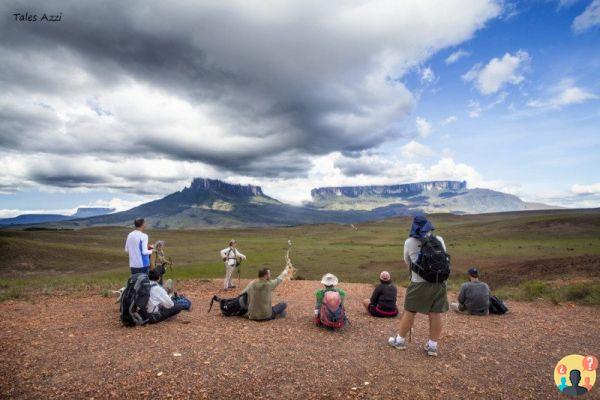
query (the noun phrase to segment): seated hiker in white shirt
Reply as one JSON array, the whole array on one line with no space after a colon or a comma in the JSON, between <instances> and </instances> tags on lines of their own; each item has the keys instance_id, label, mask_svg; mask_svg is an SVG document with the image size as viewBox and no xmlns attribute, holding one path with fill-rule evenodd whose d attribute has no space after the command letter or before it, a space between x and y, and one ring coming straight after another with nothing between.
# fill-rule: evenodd
<instances>
[{"instance_id":1,"label":"seated hiker in white shirt","mask_svg":"<svg viewBox=\"0 0 600 400\"><path fill-rule=\"evenodd\" d=\"M165 289L156 282L160 279L160 273L154 269L149 271L149 276L152 286L150 290L150 294L147 306L147 311L149 315L149 323L157 323L165 320L179 313L184 308L179 304L173 302L173 301Z\"/></svg>"}]
</instances>

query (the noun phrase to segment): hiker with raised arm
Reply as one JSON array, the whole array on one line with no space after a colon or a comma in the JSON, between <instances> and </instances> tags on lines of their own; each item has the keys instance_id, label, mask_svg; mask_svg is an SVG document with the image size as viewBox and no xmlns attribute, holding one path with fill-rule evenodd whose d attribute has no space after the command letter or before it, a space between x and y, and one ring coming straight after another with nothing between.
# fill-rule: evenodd
<instances>
[{"instance_id":1,"label":"hiker with raised arm","mask_svg":"<svg viewBox=\"0 0 600 400\"><path fill-rule=\"evenodd\" d=\"M450 304L451 309L457 312L472 315L489 315L490 301L490 289L487 284L479 280L479 271L474 266L468 270L468 277L469 281L461 285L458 297L458 301Z\"/></svg>"},{"instance_id":2,"label":"hiker with raised arm","mask_svg":"<svg viewBox=\"0 0 600 400\"><path fill-rule=\"evenodd\" d=\"M167 266L171 266L172 268L172 263L171 259L166 257L164 252L165 246L165 240L158 240L154 245L155 257L154 262L151 268L157 271L160 275L158 282L160 286L162 286L166 289L168 293L173 293L174 289L172 279L168 279L163 283L163 276L165 275Z\"/></svg>"},{"instance_id":3,"label":"hiker with raised arm","mask_svg":"<svg viewBox=\"0 0 600 400\"><path fill-rule=\"evenodd\" d=\"M247 317L251 320L261 321L274 319L280 317L285 317L286 313L285 310L287 306L286 302L281 302L272 307L272 292L285 278L288 274L287 267L276 279L271 279L271 272L269 268L263 268L258 271L258 278L249 283L242 294L247 293Z\"/></svg>"},{"instance_id":4,"label":"hiker with raised arm","mask_svg":"<svg viewBox=\"0 0 600 400\"><path fill-rule=\"evenodd\" d=\"M429 315L429 338L425 346L425 350L429 356L438 356L438 344L442 331L442 314L448 311L449 307L447 297L446 282L450 273L450 257L446 252L446 248L443 238L434 234L434 227L426 216L415 216L408 238L404 244L404 260L409 268L411 281L406 291L404 307L405 311L402 315L398 335L388 338L388 344L400 350L406 350L406 336L412 328L416 314L419 313Z\"/></svg>"},{"instance_id":5,"label":"hiker with raised arm","mask_svg":"<svg viewBox=\"0 0 600 400\"><path fill-rule=\"evenodd\" d=\"M344 327L347 321L344 305L343 303L346 293L343 289L336 287L339 282L337 277L331 273L327 273L322 278L321 283L325 286L315 292L316 303L315 305L313 322L318 326L323 326L336 329Z\"/></svg>"},{"instance_id":6,"label":"hiker with raised arm","mask_svg":"<svg viewBox=\"0 0 600 400\"><path fill-rule=\"evenodd\" d=\"M224 282L224 290L232 289L236 287L232 282L232 278L235 271L240 267L241 261L246 259L246 256L240 252L237 248L237 244L236 240L232 239L229 243L228 247L220 251L221 258L225 265L226 271Z\"/></svg>"},{"instance_id":7,"label":"hiker with raised arm","mask_svg":"<svg viewBox=\"0 0 600 400\"><path fill-rule=\"evenodd\" d=\"M384 318L395 317L399 313L396 305L397 297L397 287L392 283L391 274L387 271L382 271L380 274L380 283L374 290L370 299L363 300L363 305L369 314L376 317Z\"/></svg>"},{"instance_id":8,"label":"hiker with raised arm","mask_svg":"<svg viewBox=\"0 0 600 400\"><path fill-rule=\"evenodd\" d=\"M151 264L150 261L150 256L152 253L152 247L148 245L148 235L143 232L145 228L145 222L144 218L136 218L134 221L135 230L128 234L125 245L125 250L129 255L129 265L131 270L131 274L142 273L148 274L149 268Z\"/></svg>"}]
</instances>

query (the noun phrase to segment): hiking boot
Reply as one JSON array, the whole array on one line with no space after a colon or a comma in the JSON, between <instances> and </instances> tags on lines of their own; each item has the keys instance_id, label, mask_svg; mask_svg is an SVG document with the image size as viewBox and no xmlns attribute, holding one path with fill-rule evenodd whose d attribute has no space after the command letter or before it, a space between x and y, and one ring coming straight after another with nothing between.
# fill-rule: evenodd
<instances>
[{"instance_id":1,"label":"hiking boot","mask_svg":"<svg viewBox=\"0 0 600 400\"><path fill-rule=\"evenodd\" d=\"M434 347L436 348L430 346L426 343L424 348L427 353L428 356L437 357L438 355L437 347Z\"/></svg>"},{"instance_id":2,"label":"hiking boot","mask_svg":"<svg viewBox=\"0 0 600 400\"><path fill-rule=\"evenodd\" d=\"M388 340L388 344L393 347L399 350L406 350L406 340L400 340L398 335L395 337L390 337Z\"/></svg>"}]
</instances>

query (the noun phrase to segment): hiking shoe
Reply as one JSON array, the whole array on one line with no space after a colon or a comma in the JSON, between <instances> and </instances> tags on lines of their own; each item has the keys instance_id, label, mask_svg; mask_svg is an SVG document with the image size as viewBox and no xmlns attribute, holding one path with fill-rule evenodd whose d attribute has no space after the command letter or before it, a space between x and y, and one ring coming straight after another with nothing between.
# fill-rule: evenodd
<instances>
[{"instance_id":1,"label":"hiking shoe","mask_svg":"<svg viewBox=\"0 0 600 400\"><path fill-rule=\"evenodd\" d=\"M437 347L431 347L426 343L424 348L427 353L428 356L437 357L438 355Z\"/></svg>"},{"instance_id":2,"label":"hiking shoe","mask_svg":"<svg viewBox=\"0 0 600 400\"><path fill-rule=\"evenodd\" d=\"M393 347L399 350L406 350L406 341L404 340L399 340L399 337L397 336L395 337L390 337L388 340L388 344Z\"/></svg>"}]
</instances>

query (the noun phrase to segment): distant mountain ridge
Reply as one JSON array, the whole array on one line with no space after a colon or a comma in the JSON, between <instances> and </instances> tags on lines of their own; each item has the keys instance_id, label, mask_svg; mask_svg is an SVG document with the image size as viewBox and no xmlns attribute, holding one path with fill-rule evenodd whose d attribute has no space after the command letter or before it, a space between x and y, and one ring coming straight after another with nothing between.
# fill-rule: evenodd
<instances>
[{"instance_id":1,"label":"distant mountain ridge","mask_svg":"<svg viewBox=\"0 0 600 400\"><path fill-rule=\"evenodd\" d=\"M0 219L0 226L6 226L23 225L43 223L51 222L66 221L81 218L87 218L100 215L108 214L116 210L113 208L85 207L81 207L77 209L76 213L72 215L52 214L24 214L10 218Z\"/></svg>"},{"instance_id":2,"label":"distant mountain ridge","mask_svg":"<svg viewBox=\"0 0 600 400\"><path fill-rule=\"evenodd\" d=\"M423 182L397 185L355 186L318 188L312 190L313 202L304 206L288 205L266 195L259 186L234 184L207 178L194 178L190 185L161 199L155 200L125 211L80 219L52 221L47 224L63 227L78 227L112 225L131 226L135 218L144 217L150 227L169 229L185 229L219 227L251 227L293 225L320 223L353 223L425 212L441 212L470 213L526 210L530 206L515 196L487 189L468 189L465 181L443 181Z\"/></svg>"},{"instance_id":3,"label":"distant mountain ridge","mask_svg":"<svg viewBox=\"0 0 600 400\"><path fill-rule=\"evenodd\" d=\"M466 181L432 181L395 185L354 186L317 188L310 191L313 201L309 205L314 208L328 210L363 210L368 211L392 205L403 205L413 211L434 212L442 212L466 214L527 210L536 209L550 209L555 207L524 202L516 196L488 189L468 189Z\"/></svg>"},{"instance_id":4,"label":"distant mountain ridge","mask_svg":"<svg viewBox=\"0 0 600 400\"><path fill-rule=\"evenodd\" d=\"M418 194L424 191L440 190L455 191L455 192L462 191L467 189L467 185L466 181L433 181L427 182L392 185L360 186L327 187L311 189L311 195L313 201L324 200L332 198L336 198L342 196L349 197L372 196L389 196L394 197Z\"/></svg>"}]
</instances>

